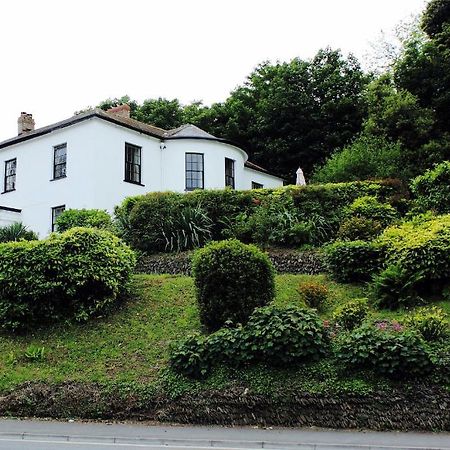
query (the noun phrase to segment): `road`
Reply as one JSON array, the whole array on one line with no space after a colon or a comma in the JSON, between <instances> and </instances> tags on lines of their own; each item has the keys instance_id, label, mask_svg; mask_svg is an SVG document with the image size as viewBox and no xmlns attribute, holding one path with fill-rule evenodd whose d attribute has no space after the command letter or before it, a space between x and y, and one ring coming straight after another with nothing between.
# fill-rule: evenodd
<instances>
[{"instance_id":1,"label":"road","mask_svg":"<svg viewBox=\"0 0 450 450\"><path fill-rule=\"evenodd\" d=\"M230 450L235 449L260 449L345 450L436 450L450 450L450 434L444 433L437 434L415 433L338 431L305 429L257 429L249 427L232 428L184 426L158 426L138 424L118 424L44 421L40 420L26 420L0 419L0 450L51 450L55 449L68 450L96 450L107 449L128 450L145 449L160 450L205 449L209 448Z\"/></svg>"}]
</instances>

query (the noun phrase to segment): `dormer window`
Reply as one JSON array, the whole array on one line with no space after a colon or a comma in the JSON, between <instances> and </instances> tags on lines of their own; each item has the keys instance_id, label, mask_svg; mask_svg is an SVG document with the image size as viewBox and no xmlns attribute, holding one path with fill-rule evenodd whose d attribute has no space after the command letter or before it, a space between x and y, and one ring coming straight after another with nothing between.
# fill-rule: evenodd
<instances>
[{"instance_id":1,"label":"dormer window","mask_svg":"<svg viewBox=\"0 0 450 450\"><path fill-rule=\"evenodd\" d=\"M15 190L16 182L16 177L17 159L15 158L4 162L6 163L5 164L5 168L4 187L4 193L8 192L13 191Z\"/></svg>"},{"instance_id":2,"label":"dormer window","mask_svg":"<svg viewBox=\"0 0 450 450\"><path fill-rule=\"evenodd\" d=\"M67 144L65 143L60 145L54 146L54 154L53 175L54 180L66 177L66 172L67 150Z\"/></svg>"}]
</instances>

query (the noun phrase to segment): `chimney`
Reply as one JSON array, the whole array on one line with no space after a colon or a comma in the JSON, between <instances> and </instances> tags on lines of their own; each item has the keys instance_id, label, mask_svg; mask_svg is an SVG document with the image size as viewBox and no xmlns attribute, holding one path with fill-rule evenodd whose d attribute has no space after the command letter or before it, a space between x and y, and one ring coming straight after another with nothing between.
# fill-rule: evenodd
<instances>
[{"instance_id":1,"label":"chimney","mask_svg":"<svg viewBox=\"0 0 450 450\"><path fill-rule=\"evenodd\" d=\"M25 112L21 112L21 114L19 118L18 119L18 135L21 135L28 132L33 131L35 128L35 122L31 114Z\"/></svg>"},{"instance_id":2,"label":"chimney","mask_svg":"<svg viewBox=\"0 0 450 450\"><path fill-rule=\"evenodd\" d=\"M109 109L105 112L121 117L126 118L130 118L130 113L131 107L127 104L123 104Z\"/></svg>"}]
</instances>

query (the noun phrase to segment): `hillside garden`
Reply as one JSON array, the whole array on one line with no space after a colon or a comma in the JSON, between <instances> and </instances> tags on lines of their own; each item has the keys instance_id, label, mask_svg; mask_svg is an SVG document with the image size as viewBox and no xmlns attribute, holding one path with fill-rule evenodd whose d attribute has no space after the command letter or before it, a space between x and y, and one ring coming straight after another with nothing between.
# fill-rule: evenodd
<instances>
[{"instance_id":1,"label":"hillside garden","mask_svg":"<svg viewBox=\"0 0 450 450\"><path fill-rule=\"evenodd\" d=\"M449 163L444 163L412 181L410 188L395 180L342 183L250 191L197 191L188 194L154 193L125 200L112 219L100 211L68 210L57 219L60 231L39 242L28 232L0 245L1 258L0 341L0 411L4 414L22 415L135 418L205 423L229 423L220 408L231 401L234 414L231 423L251 423L411 429L449 429L448 401L450 384L449 292L450 268ZM323 274L277 274L265 252L274 248L309 254L321 260ZM191 275L133 274L135 259L176 257L186 250L191 260ZM262 403L287 404L299 414L264 415ZM242 399L243 392L256 409L253 418ZM329 418L320 414L323 402L329 403ZM393 395L396 399L394 409L382 406ZM424 407L432 396L438 406L430 410ZM348 418L341 408L350 408L356 412ZM380 420L366 419L376 409ZM309 414L303 415L301 405L307 402ZM209 420L206 410L215 410Z\"/></svg>"}]
</instances>

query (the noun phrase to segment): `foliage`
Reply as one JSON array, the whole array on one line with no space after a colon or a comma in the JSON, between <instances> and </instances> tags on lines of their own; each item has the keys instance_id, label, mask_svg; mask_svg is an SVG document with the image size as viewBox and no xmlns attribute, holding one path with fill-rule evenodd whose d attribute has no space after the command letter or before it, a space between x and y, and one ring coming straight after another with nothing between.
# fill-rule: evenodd
<instances>
[{"instance_id":1,"label":"foliage","mask_svg":"<svg viewBox=\"0 0 450 450\"><path fill-rule=\"evenodd\" d=\"M378 221L356 216L344 220L341 224L337 234L338 239L342 240L351 241L358 240L369 241L373 240L376 236L380 235L383 229L382 224Z\"/></svg>"},{"instance_id":2,"label":"foliage","mask_svg":"<svg viewBox=\"0 0 450 450\"><path fill-rule=\"evenodd\" d=\"M338 307L333 314L333 320L341 327L346 330L350 331L361 326L363 322L366 318L369 312L369 308L367 298L360 298L351 300Z\"/></svg>"},{"instance_id":3,"label":"foliage","mask_svg":"<svg viewBox=\"0 0 450 450\"><path fill-rule=\"evenodd\" d=\"M40 361L44 359L45 355L45 347L41 346L31 345L25 350L24 355L25 359L29 361Z\"/></svg>"},{"instance_id":4,"label":"foliage","mask_svg":"<svg viewBox=\"0 0 450 450\"><path fill-rule=\"evenodd\" d=\"M124 209L130 210L127 223L122 220L123 227L128 231L126 235L135 248L149 252L165 251L169 252L186 250L200 247L212 238L212 221L200 202L193 204L186 204L186 200L182 195L168 192L162 193L156 192L144 196L131 203L125 203ZM124 215L116 209L116 213L123 219Z\"/></svg>"},{"instance_id":5,"label":"foliage","mask_svg":"<svg viewBox=\"0 0 450 450\"><path fill-rule=\"evenodd\" d=\"M349 207L347 211L350 216L362 218L379 222L384 228L398 218L398 214L395 208L388 203L381 203L375 196L365 196L355 199L354 201Z\"/></svg>"},{"instance_id":6,"label":"foliage","mask_svg":"<svg viewBox=\"0 0 450 450\"><path fill-rule=\"evenodd\" d=\"M101 313L118 298L130 278L134 263L134 256L132 251L116 237L107 231L84 228L74 228L64 233L53 235L47 240L39 241L8 243L0 244L0 270L2 274L0 281L0 326L9 330L28 329L38 324L74 317L80 321Z\"/></svg>"},{"instance_id":7,"label":"foliage","mask_svg":"<svg viewBox=\"0 0 450 450\"><path fill-rule=\"evenodd\" d=\"M57 232L63 232L75 227L90 227L102 229L111 230L112 226L112 221L110 216L106 211L97 209L68 209L61 213L56 220Z\"/></svg>"},{"instance_id":8,"label":"foliage","mask_svg":"<svg viewBox=\"0 0 450 450\"><path fill-rule=\"evenodd\" d=\"M335 151L322 166L317 166L311 181L318 183L337 183L361 180L390 178L391 177L397 177L403 179L410 179L410 173L405 171L402 161L403 152L400 144L392 142L381 136L370 136L362 135L351 143L340 150Z\"/></svg>"},{"instance_id":9,"label":"foliage","mask_svg":"<svg viewBox=\"0 0 450 450\"><path fill-rule=\"evenodd\" d=\"M382 201L405 197L404 188L398 180L384 180L376 182L358 182L320 185L290 186L274 189L262 189L250 191L222 190L199 190L185 194L170 192L158 192L125 199L121 205L115 209L115 226L120 236L135 248L150 253L179 250L201 246L209 240L216 240L235 237L247 243L256 243L263 245L295 247L305 244L320 245L333 239L342 220L346 215L346 209L356 198L367 195L375 196Z\"/></svg>"},{"instance_id":10,"label":"foliage","mask_svg":"<svg viewBox=\"0 0 450 450\"><path fill-rule=\"evenodd\" d=\"M299 284L299 291L303 298L307 306L320 310L324 305L327 299L328 295L328 289L325 285L315 282L303 282Z\"/></svg>"},{"instance_id":11,"label":"foliage","mask_svg":"<svg viewBox=\"0 0 450 450\"><path fill-rule=\"evenodd\" d=\"M409 299L410 295L422 293L428 295L432 293L440 293L450 277L450 214L440 216L424 216L397 226L387 228L379 238L379 244L383 249L386 256L386 264L397 266L390 269L385 275L386 280L397 293L403 292L404 299ZM405 290L401 288L402 279L405 284Z\"/></svg>"},{"instance_id":12,"label":"foliage","mask_svg":"<svg viewBox=\"0 0 450 450\"><path fill-rule=\"evenodd\" d=\"M38 238L37 234L29 229L20 222L17 222L0 228L0 243L9 242L13 242L25 240L26 241L37 240Z\"/></svg>"},{"instance_id":13,"label":"foliage","mask_svg":"<svg viewBox=\"0 0 450 450\"><path fill-rule=\"evenodd\" d=\"M449 324L447 316L443 310L435 306L427 307L418 308L411 312L406 318L405 323L421 334L426 341L437 341L448 337L449 331Z\"/></svg>"},{"instance_id":14,"label":"foliage","mask_svg":"<svg viewBox=\"0 0 450 450\"><path fill-rule=\"evenodd\" d=\"M188 337L178 344L171 352L170 364L174 370L187 376L200 377L207 375L213 367L221 363L231 366L238 367L244 364L263 362L270 366L276 366L297 365L306 361L317 360L324 356L328 349L328 340L321 320L314 312L296 307L280 308L269 306L256 309L245 326L232 329L227 328L221 329L206 337L196 335Z\"/></svg>"},{"instance_id":15,"label":"foliage","mask_svg":"<svg viewBox=\"0 0 450 450\"><path fill-rule=\"evenodd\" d=\"M424 211L427 210L432 210L439 214L450 213L450 161L446 161L436 165L433 169L427 170L424 174L417 177L412 181L411 189L415 198L415 202L418 207Z\"/></svg>"},{"instance_id":16,"label":"foliage","mask_svg":"<svg viewBox=\"0 0 450 450\"><path fill-rule=\"evenodd\" d=\"M394 310L414 306L423 302L423 299L418 296L417 289L417 285L422 279L420 273L411 274L405 271L400 265L391 264L379 274L374 277L372 287L373 295L379 307Z\"/></svg>"},{"instance_id":17,"label":"foliage","mask_svg":"<svg viewBox=\"0 0 450 450\"><path fill-rule=\"evenodd\" d=\"M418 334L404 330L400 327L389 327L384 323L379 324L366 324L356 329L349 334L344 336L339 343L337 354L338 359L348 367L358 370L369 369L380 375L398 379L420 377L428 374L432 369L432 363L426 347Z\"/></svg>"},{"instance_id":18,"label":"foliage","mask_svg":"<svg viewBox=\"0 0 450 450\"><path fill-rule=\"evenodd\" d=\"M194 255L192 261L192 272L194 277L202 324L210 331L214 331L220 328L228 321L245 324L255 308L269 303L274 298L274 271L268 256L252 245L246 245L236 240L227 240L219 242L214 242L199 250Z\"/></svg>"},{"instance_id":19,"label":"foliage","mask_svg":"<svg viewBox=\"0 0 450 450\"><path fill-rule=\"evenodd\" d=\"M326 354L328 349L327 337L322 322L317 314L312 311L296 307L279 308L272 306L258 308L251 317L246 328L248 342L247 346L253 354L252 359L265 362L271 365L282 366L290 364L298 364L310 360L318 360Z\"/></svg>"},{"instance_id":20,"label":"foliage","mask_svg":"<svg viewBox=\"0 0 450 450\"><path fill-rule=\"evenodd\" d=\"M446 0L431 0L427 5L422 18L422 26L425 32L431 37L433 37L442 32L444 24L449 23L450 21L450 3Z\"/></svg>"},{"instance_id":21,"label":"foliage","mask_svg":"<svg viewBox=\"0 0 450 450\"><path fill-rule=\"evenodd\" d=\"M371 275L377 271L381 264L381 252L377 245L373 243L359 240L360 241L338 241L325 247L325 252L328 268L336 279L343 282L366 281L370 279Z\"/></svg>"}]
</instances>

